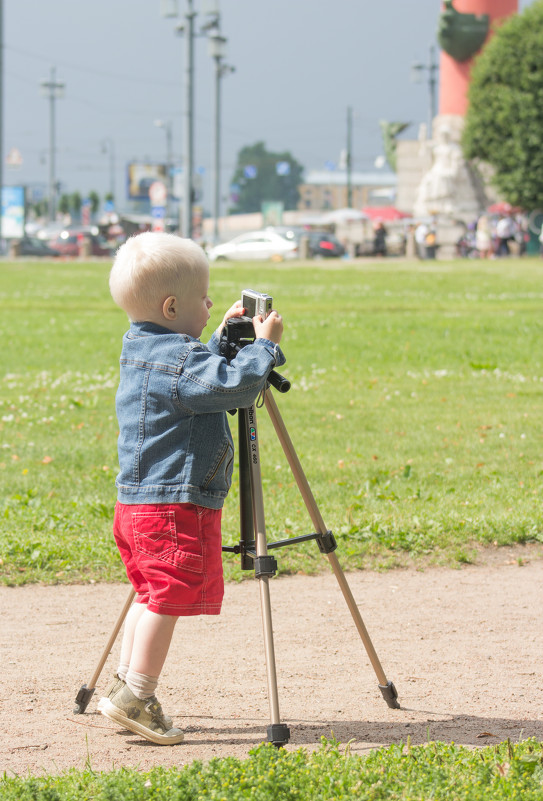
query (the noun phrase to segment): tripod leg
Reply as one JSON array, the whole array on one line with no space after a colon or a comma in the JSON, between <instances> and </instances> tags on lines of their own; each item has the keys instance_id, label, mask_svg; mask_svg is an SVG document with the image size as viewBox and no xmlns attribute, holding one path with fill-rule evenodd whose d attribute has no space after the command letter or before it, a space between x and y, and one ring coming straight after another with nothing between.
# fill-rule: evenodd
<instances>
[{"instance_id":1,"label":"tripod leg","mask_svg":"<svg viewBox=\"0 0 543 801\"><path fill-rule=\"evenodd\" d=\"M241 570L254 570L253 558L248 555L248 551L254 552L255 545L254 540L254 529L253 508L251 490L251 480L249 468L249 446L246 435L248 424L248 409L238 409L238 446L240 470L239 474L240 514L240 536Z\"/></svg>"},{"instance_id":2,"label":"tripod leg","mask_svg":"<svg viewBox=\"0 0 543 801\"><path fill-rule=\"evenodd\" d=\"M289 728L280 722L280 718L271 607L269 587L269 578L276 572L276 561L268 555L265 525L264 506L255 407L251 406L246 411L246 434L248 465L255 531L256 557L254 561L255 577L258 578L260 595L269 699L271 724L267 729L268 741L277 746L286 745L290 736Z\"/></svg>"},{"instance_id":3,"label":"tripod leg","mask_svg":"<svg viewBox=\"0 0 543 801\"><path fill-rule=\"evenodd\" d=\"M136 592L131 588L131 589L104 650L97 666L88 684L83 684L78 692L75 700L76 704L73 711L75 715L84 713L95 691L96 684L126 616L131 606Z\"/></svg>"},{"instance_id":4,"label":"tripod leg","mask_svg":"<svg viewBox=\"0 0 543 801\"><path fill-rule=\"evenodd\" d=\"M265 392L265 404L286 457L314 526L316 532L322 535L327 534L327 530L291 440L270 390ZM399 708L398 695L393 683L387 680L379 659L370 638L346 579L335 553L328 551L327 556L345 599L379 682L379 688L388 706L392 708Z\"/></svg>"}]
</instances>

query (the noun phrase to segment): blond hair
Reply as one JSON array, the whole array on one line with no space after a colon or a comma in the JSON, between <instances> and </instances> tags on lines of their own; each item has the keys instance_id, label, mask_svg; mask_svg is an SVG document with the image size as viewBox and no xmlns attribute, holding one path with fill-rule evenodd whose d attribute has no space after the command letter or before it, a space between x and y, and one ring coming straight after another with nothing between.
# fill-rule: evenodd
<instances>
[{"instance_id":1,"label":"blond hair","mask_svg":"<svg viewBox=\"0 0 543 801\"><path fill-rule=\"evenodd\" d=\"M207 259L201 247L191 240L170 234L154 232L145 232L129 238L118 250L110 273L109 282L110 291L115 303L123 309L132 321L144 321L158 312L165 299L171 295L177 296L193 287L195 278L208 268Z\"/></svg>"}]
</instances>

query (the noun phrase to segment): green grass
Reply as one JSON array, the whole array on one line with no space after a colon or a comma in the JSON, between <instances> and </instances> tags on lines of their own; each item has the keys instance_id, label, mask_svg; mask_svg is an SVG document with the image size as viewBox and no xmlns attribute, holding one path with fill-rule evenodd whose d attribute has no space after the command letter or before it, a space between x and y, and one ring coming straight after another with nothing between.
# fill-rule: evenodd
<instances>
[{"instance_id":1,"label":"green grass","mask_svg":"<svg viewBox=\"0 0 543 801\"><path fill-rule=\"evenodd\" d=\"M541 431L543 426L543 261L528 258L488 262L414 263L403 262L212 266L210 293L215 302L209 333L245 286L271 293L285 320L285 372L294 388L276 400L327 526L338 538L340 562L345 569L392 566L406 561L459 563L471 560L477 547L543 540ZM111 536L117 433L114 404L121 336L126 328L125 316L111 301L107 287L108 263L2 263L0 284L2 352L0 370L0 581L10 584L122 579L123 573ZM310 533L312 526L268 418L264 410L258 415L268 539ZM315 572L326 564L314 543L275 551L281 572ZM238 488L234 485L223 513L225 543L238 541ZM237 558L224 555L227 578L240 578Z\"/></svg>"},{"instance_id":2,"label":"green grass","mask_svg":"<svg viewBox=\"0 0 543 801\"><path fill-rule=\"evenodd\" d=\"M237 801L243 799L258 801L300 801L304 799L339 801L387 799L391 801L451 801L538 801L542 798L543 764L541 743L529 740L513 746L508 743L475 751L461 747L430 742L424 746L396 745L373 751L366 758L343 753L335 742L324 743L319 751L309 754L303 750L288 752L267 744L254 749L244 761L236 758L214 759L207 764L196 761L181 769L156 768L147 773L130 768L107 773L94 773L90 765L84 773L73 770L60 776L0 779L0 798L4 801L140 801L205 801Z\"/></svg>"}]
</instances>

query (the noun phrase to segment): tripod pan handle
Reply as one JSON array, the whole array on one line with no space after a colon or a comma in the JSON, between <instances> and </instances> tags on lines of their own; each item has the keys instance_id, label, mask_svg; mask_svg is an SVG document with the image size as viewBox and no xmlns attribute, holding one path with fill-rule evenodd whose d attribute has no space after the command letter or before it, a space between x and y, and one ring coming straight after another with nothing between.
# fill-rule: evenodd
<instances>
[{"instance_id":1,"label":"tripod pan handle","mask_svg":"<svg viewBox=\"0 0 543 801\"><path fill-rule=\"evenodd\" d=\"M268 376L268 382L277 390L282 393L285 393L289 391L291 387L291 382L286 378L275 370L271 370Z\"/></svg>"}]
</instances>

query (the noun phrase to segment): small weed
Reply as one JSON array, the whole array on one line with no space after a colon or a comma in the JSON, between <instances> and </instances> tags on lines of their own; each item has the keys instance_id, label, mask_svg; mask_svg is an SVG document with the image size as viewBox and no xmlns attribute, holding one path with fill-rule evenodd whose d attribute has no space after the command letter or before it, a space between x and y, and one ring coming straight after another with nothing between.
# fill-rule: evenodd
<instances>
[{"instance_id":1,"label":"small weed","mask_svg":"<svg viewBox=\"0 0 543 801\"><path fill-rule=\"evenodd\" d=\"M64 801L141 801L211 799L230 801L254 798L264 801L289 801L353 799L372 801L379 799L433 799L440 801L489 801L540 801L543 772L542 746L533 739L512 745L508 742L481 751L430 741L421 745L399 743L372 751L367 757L352 754L352 741L344 748L336 740L324 741L319 749L311 754L301 749L290 751L263 744L252 750L246 759L229 758L213 759L207 764L197 761L182 768L157 768L145 773L132 769L123 769L107 773L94 773L90 767L81 773L74 770L59 776L0 778L0 796L3 801Z\"/></svg>"}]
</instances>

